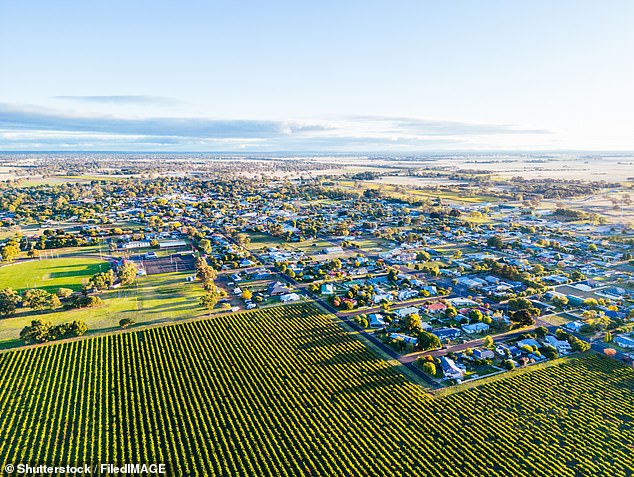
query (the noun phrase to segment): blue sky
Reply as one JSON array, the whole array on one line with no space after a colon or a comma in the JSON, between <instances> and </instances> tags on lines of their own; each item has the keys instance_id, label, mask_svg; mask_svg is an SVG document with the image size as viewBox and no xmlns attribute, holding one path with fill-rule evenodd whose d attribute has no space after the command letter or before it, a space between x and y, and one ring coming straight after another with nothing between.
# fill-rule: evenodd
<instances>
[{"instance_id":1,"label":"blue sky","mask_svg":"<svg viewBox=\"0 0 634 477\"><path fill-rule=\"evenodd\" d=\"M0 150L49 150L62 149L196 151L402 151L550 149L634 150L634 2L628 0L582 1L321 1L317 2L77 1L0 1Z\"/></svg>"}]
</instances>

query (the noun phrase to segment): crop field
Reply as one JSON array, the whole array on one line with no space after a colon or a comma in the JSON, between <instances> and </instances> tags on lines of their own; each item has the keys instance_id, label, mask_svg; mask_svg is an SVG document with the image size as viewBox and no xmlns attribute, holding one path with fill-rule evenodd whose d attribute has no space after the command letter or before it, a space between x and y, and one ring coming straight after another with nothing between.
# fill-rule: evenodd
<instances>
[{"instance_id":1,"label":"crop field","mask_svg":"<svg viewBox=\"0 0 634 477\"><path fill-rule=\"evenodd\" d=\"M24 290L30 288L42 288L53 293L61 287L80 290L84 281L88 280L92 275L100 271L105 271L110 268L108 263L97 258L77 257L63 257L48 259L36 259L29 261L7 265L0 267L0 289L11 287L17 290Z\"/></svg>"},{"instance_id":2,"label":"crop field","mask_svg":"<svg viewBox=\"0 0 634 477\"><path fill-rule=\"evenodd\" d=\"M589 355L530 371L439 398L432 398L332 321L332 317L309 303L223 316L128 333L114 334L0 354L0 465L9 462L46 462L52 464L115 462L167 462L173 475L272 476L336 476L359 475L386 476L631 476L634 471L631 446L634 441L634 371L599 355Z\"/></svg>"}]
</instances>

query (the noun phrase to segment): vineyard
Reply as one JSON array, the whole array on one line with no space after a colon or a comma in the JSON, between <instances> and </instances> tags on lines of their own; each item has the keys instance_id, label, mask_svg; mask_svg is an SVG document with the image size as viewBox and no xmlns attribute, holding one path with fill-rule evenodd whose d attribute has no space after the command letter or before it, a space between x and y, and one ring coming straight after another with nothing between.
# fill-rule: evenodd
<instances>
[{"instance_id":1,"label":"vineyard","mask_svg":"<svg viewBox=\"0 0 634 477\"><path fill-rule=\"evenodd\" d=\"M590 355L439 398L433 399L337 325L331 317L309 303L231 315L0 354L0 465L22 462L55 464L115 462L167 462L173 475L274 476L337 476L360 475L393 476L634 476L634 371L600 356Z\"/></svg>"}]
</instances>

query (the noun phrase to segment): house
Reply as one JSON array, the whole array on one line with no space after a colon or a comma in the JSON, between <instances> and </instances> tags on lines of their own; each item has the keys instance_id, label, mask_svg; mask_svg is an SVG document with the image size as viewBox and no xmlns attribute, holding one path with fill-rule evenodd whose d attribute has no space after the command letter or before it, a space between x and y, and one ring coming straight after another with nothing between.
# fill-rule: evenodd
<instances>
[{"instance_id":1,"label":"house","mask_svg":"<svg viewBox=\"0 0 634 477\"><path fill-rule=\"evenodd\" d=\"M320 290L322 295L333 295L335 292L333 284L327 283L325 283L321 285L321 289Z\"/></svg>"},{"instance_id":2,"label":"house","mask_svg":"<svg viewBox=\"0 0 634 477\"><path fill-rule=\"evenodd\" d=\"M301 298L300 297L299 295L295 293L289 293L280 296L280 301L283 303L287 303L297 301Z\"/></svg>"},{"instance_id":3,"label":"house","mask_svg":"<svg viewBox=\"0 0 634 477\"><path fill-rule=\"evenodd\" d=\"M514 346L507 346L503 344L499 344L495 349L495 351L499 356L504 357L510 356L513 357L518 357L522 355L521 351L518 347Z\"/></svg>"},{"instance_id":4,"label":"house","mask_svg":"<svg viewBox=\"0 0 634 477\"><path fill-rule=\"evenodd\" d=\"M516 344L520 348L524 346L528 346L534 349L539 349L541 346L536 340L529 338L518 341Z\"/></svg>"},{"instance_id":5,"label":"house","mask_svg":"<svg viewBox=\"0 0 634 477\"><path fill-rule=\"evenodd\" d=\"M256 264L252 261L246 258L243 258L239 263L239 265L241 268L248 267L255 265Z\"/></svg>"},{"instance_id":6,"label":"house","mask_svg":"<svg viewBox=\"0 0 634 477\"><path fill-rule=\"evenodd\" d=\"M455 328L440 328L431 332L434 334L442 341L452 340L458 338L461 333L459 329Z\"/></svg>"},{"instance_id":7,"label":"house","mask_svg":"<svg viewBox=\"0 0 634 477\"><path fill-rule=\"evenodd\" d=\"M269 294L272 296L277 296L286 294L290 291L289 286L278 281L275 282L269 285L268 290Z\"/></svg>"},{"instance_id":8,"label":"house","mask_svg":"<svg viewBox=\"0 0 634 477\"><path fill-rule=\"evenodd\" d=\"M383 302L384 301L390 301L392 297L390 295L383 293L378 294L374 295L373 300L373 301L375 304L379 304Z\"/></svg>"},{"instance_id":9,"label":"house","mask_svg":"<svg viewBox=\"0 0 634 477\"><path fill-rule=\"evenodd\" d=\"M461 381L463 377L462 371L458 368L453 360L444 356L440 358L440 362L441 368L445 377L449 379L454 379L457 381Z\"/></svg>"},{"instance_id":10,"label":"house","mask_svg":"<svg viewBox=\"0 0 634 477\"><path fill-rule=\"evenodd\" d=\"M568 341L557 339L555 336L549 335L545 339L546 343L552 346L557 350L560 355L564 355L570 353L572 349Z\"/></svg>"},{"instance_id":11,"label":"house","mask_svg":"<svg viewBox=\"0 0 634 477\"><path fill-rule=\"evenodd\" d=\"M493 359L494 357L494 353L492 350L486 349L479 349L479 348L473 350L473 357L477 359Z\"/></svg>"},{"instance_id":12,"label":"house","mask_svg":"<svg viewBox=\"0 0 634 477\"><path fill-rule=\"evenodd\" d=\"M619 335L613 338L613 340L615 344L623 348L627 348L629 349L634 348L634 338L630 335Z\"/></svg>"},{"instance_id":13,"label":"house","mask_svg":"<svg viewBox=\"0 0 634 477\"><path fill-rule=\"evenodd\" d=\"M419 309L415 307L405 307L407 308L403 308L396 310L394 312L397 317L401 319L413 314L417 314L419 313Z\"/></svg>"},{"instance_id":14,"label":"house","mask_svg":"<svg viewBox=\"0 0 634 477\"><path fill-rule=\"evenodd\" d=\"M405 343L415 345L417 341L417 338L407 335L400 333L390 333L389 338L394 339L402 339Z\"/></svg>"},{"instance_id":15,"label":"house","mask_svg":"<svg viewBox=\"0 0 634 477\"><path fill-rule=\"evenodd\" d=\"M568 330L574 332L579 332L584 325L584 323L580 321L572 321L574 322L569 322L564 325L563 327Z\"/></svg>"},{"instance_id":16,"label":"house","mask_svg":"<svg viewBox=\"0 0 634 477\"><path fill-rule=\"evenodd\" d=\"M159 241L159 248L162 249L176 248L180 247L184 247L188 245L186 241L180 240L170 240L166 241Z\"/></svg>"},{"instance_id":17,"label":"house","mask_svg":"<svg viewBox=\"0 0 634 477\"><path fill-rule=\"evenodd\" d=\"M468 334L474 334L483 333L489 330L489 325L485 323L479 322L477 323L462 325L462 330L464 331Z\"/></svg>"},{"instance_id":18,"label":"house","mask_svg":"<svg viewBox=\"0 0 634 477\"><path fill-rule=\"evenodd\" d=\"M380 328L385 326L386 322L384 321L384 317L382 314L374 313L369 315L368 314L369 322L369 326L373 328Z\"/></svg>"},{"instance_id":19,"label":"house","mask_svg":"<svg viewBox=\"0 0 634 477\"><path fill-rule=\"evenodd\" d=\"M418 296L418 294L419 294L417 290L413 290L407 289L409 290L403 290L399 291L397 296L399 301L404 301Z\"/></svg>"},{"instance_id":20,"label":"house","mask_svg":"<svg viewBox=\"0 0 634 477\"><path fill-rule=\"evenodd\" d=\"M426 309L431 313L437 313L444 312L447 308L447 306L443 303L439 302L435 302L430 304L426 306Z\"/></svg>"},{"instance_id":21,"label":"house","mask_svg":"<svg viewBox=\"0 0 634 477\"><path fill-rule=\"evenodd\" d=\"M327 247L323 249L323 253L326 254L332 254L341 253L343 252L343 248L340 246L335 246L331 247Z\"/></svg>"}]
</instances>

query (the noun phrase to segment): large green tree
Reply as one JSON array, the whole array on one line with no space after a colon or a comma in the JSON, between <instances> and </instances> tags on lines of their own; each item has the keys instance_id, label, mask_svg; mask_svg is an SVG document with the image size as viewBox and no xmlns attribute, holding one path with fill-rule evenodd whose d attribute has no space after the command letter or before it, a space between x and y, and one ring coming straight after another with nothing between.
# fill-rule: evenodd
<instances>
[{"instance_id":1,"label":"large green tree","mask_svg":"<svg viewBox=\"0 0 634 477\"><path fill-rule=\"evenodd\" d=\"M441 342L437 335L427 332L423 331L418 334L418 338L416 347L420 350L425 350L436 349L441 347Z\"/></svg>"},{"instance_id":2,"label":"large green tree","mask_svg":"<svg viewBox=\"0 0 634 477\"><path fill-rule=\"evenodd\" d=\"M137 276L138 272L138 268L134 263L130 261L125 261L118 269L117 274L120 281L122 285L126 286L132 284Z\"/></svg>"},{"instance_id":3,"label":"large green tree","mask_svg":"<svg viewBox=\"0 0 634 477\"><path fill-rule=\"evenodd\" d=\"M0 314L6 317L11 316L14 314L17 307L20 303L22 299L16 291L11 288L6 288L0 292Z\"/></svg>"}]
</instances>

